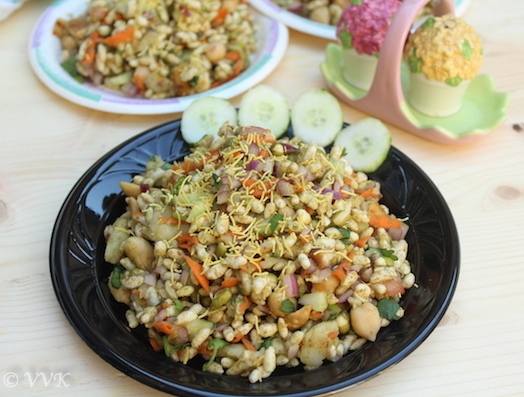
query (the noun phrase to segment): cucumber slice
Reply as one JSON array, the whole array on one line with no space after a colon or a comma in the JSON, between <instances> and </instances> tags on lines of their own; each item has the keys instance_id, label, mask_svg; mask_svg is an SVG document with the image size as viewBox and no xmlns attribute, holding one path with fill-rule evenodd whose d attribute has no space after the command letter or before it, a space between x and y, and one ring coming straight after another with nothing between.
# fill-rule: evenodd
<instances>
[{"instance_id":1,"label":"cucumber slice","mask_svg":"<svg viewBox=\"0 0 524 397\"><path fill-rule=\"evenodd\" d=\"M326 146L332 143L342 128L343 124L343 113L339 102L334 96L324 89L311 89L302 93L294 103L291 109L291 119L295 136L308 143L315 143L322 146Z\"/></svg>"},{"instance_id":2,"label":"cucumber slice","mask_svg":"<svg viewBox=\"0 0 524 397\"><path fill-rule=\"evenodd\" d=\"M191 103L182 114L181 125L181 131L183 139L189 143L194 143L199 141L206 135L218 136L219 129L224 123L228 121L233 125L237 125L237 112L234 106L228 100L211 96L200 98Z\"/></svg>"},{"instance_id":3,"label":"cucumber slice","mask_svg":"<svg viewBox=\"0 0 524 397\"><path fill-rule=\"evenodd\" d=\"M286 98L282 93L270 86L261 84L251 89L243 95L240 103L238 117L240 126L258 126L272 131L276 138L281 137L287 130L290 120L290 109Z\"/></svg>"},{"instance_id":4,"label":"cucumber slice","mask_svg":"<svg viewBox=\"0 0 524 397\"><path fill-rule=\"evenodd\" d=\"M342 146L346 149L346 153L345 157L355 171L370 172L377 170L387 157L391 144L392 138L389 130L380 120L373 118L365 118L343 129L336 137L334 144Z\"/></svg>"}]
</instances>

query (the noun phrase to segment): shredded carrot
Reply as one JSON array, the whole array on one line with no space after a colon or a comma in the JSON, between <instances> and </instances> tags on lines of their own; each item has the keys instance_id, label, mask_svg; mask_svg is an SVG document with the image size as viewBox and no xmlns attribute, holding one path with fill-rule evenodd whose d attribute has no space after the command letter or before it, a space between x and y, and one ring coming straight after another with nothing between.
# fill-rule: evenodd
<instances>
[{"instance_id":1,"label":"shredded carrot","mask_svg":"<svg viewBox=\"0 0 524 397\"><path fill-rule=\"evenodd\" d=\"M264 181L252 179L247 179L243 181L244 188L245 187L249 194L258 199L265 197L269 193L273 182L270 180L264 180Z\"/></svg>"},{"instance_id":2,"label":"shredded carrot","mask_svg":"<svg viewBox=\"0 0 524 397\"><path fill-rule=\"evenodd\" d=\"M371 216L369 221L370 225L376 229L378 228L382 228L386 229L391 228L400 228L402 224L398 219L388 217L388 216L379 217L377 216Z\"/></svg>"},{"instance_id":3,"label":"shredded carrot","mask_svg":"<svg viewBox=\"0 0 524 397\"><path fill-rule=\"evenodd\" d=\"M347 273L347 271L344 267L339 265L337 268L332 271L332 274L340 280L343 280L345 277Z\"/></svg>"},{"instance_id":4,"label":"shredded carrot","mask_svg":"<svg viewBox=\"0 0 524 397\"><path fill-rule=\"evenodd\" d=\"M263 158L265 158L269 156L269 152L266 150L262 150L259 152L259 156Z\"/></svg>"},{"instance_id":5,"label":"shredded carrot","mask_svg":"<svg viewBox=\"0 0 524 397\"><path fill-rule=\"evenodd\" d=\"M238 314L242 314L245 313L250 306L251 305L251 301L249 297L245 296L243 296L243 301L237 305L237 310L236 310Z\"/></svg>"},{"instance_id":6,"label":"shredded carrot","mask_svg":"<svg viewBox=\"0 0 524 397\"><path fill-rule=\"evenodd\" d=\"M402 223L397 219L390 217L377 202L370 203L368 208L369 218L369 222L372 227L376 229L379 228L397 228L401 227Z\"/></svg>"},{"instance_id":7,"label":"shredded carrot","mask_svg":"<svg viewBox=\"0 0 524 397\"><path fill-rule=\"evenodd\" d=\"M365 236L355 241L354 244L355 245L358 247L362 248L365 247L365 246L369 240L371 236Z\"/></svg>"},{"instance_id":8,"label":"shredded carrot","mask_svg":"<svg viewBox=\"0 0 524 397\"><path fill-rule=\"evenodd\" d=\"M240 342L243 337L244 337L243 333L239 330L237 329L235 333L235 335L231 342L235 343Z\"/></svg>"},{"instance_id":9,"label":"shredded carrot","mask_svg":"<svg viewBox=\"0 0 524 397\"><path fill-rule=\"evenodd\" d=\"M190 268L195 277L201 286L205 291L209 293L210 292L210 288L209 281L205 276L203 273L203 269L201 265L193 259L186 255L184 255L184 258L186 262Z\"/></svg>"},{"instance_id":10,"label":"shredded carrot","mask_svg":"<svg viewBox=\"0 0 524 397\"><path fill-rule=\"evenodd\" d=\"M187 174L190 172L195 170L201 167L201 164L198 164L197 162L190 160L183 160L177 167L177 169L181 169Z\"/></svg>"},{"instance_id":11,"label":"shredded carrot","mask_svg":"<svg viewBox=\"0 0 524 397\"><path fill-rule=\"evenodd\" d=\"M211 356L213 352L213 351L207 348L207 345L212 338L210 337L208 337L204 342L197 347L197 350L200 354L205 355Z\"/></svg>"},{"instance_id":12,"label":"shredded carrot","mask_svg":"<svg viewBox=\"0 0 524 397\"><path fill-rule=\"evenodd\" d=\"M135 27L131 26L127 28L104 39L103 38L103 43L107 45L112 47L116 47L119 44L127 42L132 42L134 39L134 28Z\"/></svg>"},{"instance_id":13,"label":"shredded carrot","mask_svg":"<svg viewBox=\"0 0 524 397\"><path fill-rule=\"evenodd\" d=\"M158 218L158 222L161 224L167 224L172 225L181 223L181 220L173 217L171 216L163 216Z\"/></svg>"},{"instance_id":14,"label":"shredded carrot","mask_svg":"<svg viewBox=\"0 0 524 397\"><path fill-rule=\"evenodd\" d=\"M369 188L360 193L361 196L365 198L368 197L376 198L380 197L374 192L374 189L376 188L372 187L370 188Z\"/></svg>"},{"instance_id":15,"label":"shredded carrot","mask_svg":"<svg viewBox=\"0 0 524 397\"><path fill-rule=\"evenodd\" d=\"M215 25L219 25L223 23L228 14L229 13L227 9L222 8L218 10L217 15L212 21L212 24Z\"/></svg>"},{"instance_id":16,"label":"shredded carrot","mask_svg":"<svg viewBox=\"0 0 524 397\"><path fill-rule=\"evenodd\" d=\"M93 31L90 36L90 40L89 44L86 49L85 54L82 60L82 64L86 65L94 62L96 53L96 46L100 39L100 37L98 33L98 31Z\"/></svg>"},{"instance_id":17,"label":"shredded carrot","mask_svg":"<svg viewBox=\"0 0 524 397\"><path fill-rule=\"evenodd\" d=\"M234 62L242 58L239 52L234 50L230 50L225 54L224 58Z\"/></svg>"},{"instance_id":18,"label":"shredded carrot","mask_svg":"<svg viewBox=\"0 0 524 397\"><path fill-rule=\"evenodd\" d=\"M162 348L158 342L153 338L149 338L149 342L155 352L158 352L162 350Z\"/></svg>"},{"instance_id":19,"label":"shredded carrot","mask_svg":"<svg viewBox=\"0 0 524 397\"><path fill-rule=\"evenodd\" d=\"M221 288L230 288L236 286L240 284L240 280L238 278L234 277L230 277L225 279L224 279L222 283L221 284Z\"/></svg>"},{"instance_id":20,"label":"shredded carrot","mask_svg":"<svg viewBox=\"0 0 524 397\"><path fill-rule=\"evenodd\" d=\"M257 350L255 346L249 341L247 337L242 337L241 340L242 343L246 349L251 351L255 351Z\"/></svg>"},{"instance_id":21,"label":"shredded carrot","mask_svg":"<svg viewBox=\"0 0 524 397\"><path fill-rule=\"evenodd\" d=\"M190 251L193 246L199 243L198 237L190 234L186 232L182 233L181 233L177 240L178 240L179 249L180 248L185 249L189 251Z\"/></svg>"},{"instance_id":22,"label":"shredded carrot","mask_svg":"<svg viewBox=\"0 0 524 397\"><path fill-rule=\"evenodd\" d=\"M146 89L145 84L143 78L139 74L135 74L134 77L134 83L140 92L144 92Z\"/></svg>"},{"instance_id":23,"label":"shredded carrot","mask_svg":"<svg viewBox=\"0 0 524 397\"><path fill-rule=\"evenodd\" d=\"M333 331L328 333L328 337L329 339L333 339L337 338L337 337L339 334L339 332L335 331Z\"/></svg>"},{"instance_id":24,"label":"shredded carrot","mask_svg":"<svg viewBox=\"0 0 524 397\"><path fill-rule=\"evenodd\" d=\"M168 335L173 331L174 326L170 323L166 321L158 321L160 322L155 322L154 321L153 326L156 330L165 334Z\"/></svg>"},{"instance_id":25,"label":"shredded carrot","mask_svg":"<svg viewBox=\"0 0 524 397\"><path fill-rule=\"evenodd\" d=\"M298 235L300 236L298 236L302 243L305 244L311 241L312 239L313 238L311 233L309 233L305 235L301 234Z\"/></svg>"},{"instance_id":26,"label":"shredded carrot","mask_svg":"<svg viewBox=\"0 0 524 397\"><path fill-rule=\"evenodd\" d=\"M323 317L324 313L323 311L318 311L312 310L310 314L310 319L314 320L315 321L319 320Z\"/></svg>"}]
</instances>

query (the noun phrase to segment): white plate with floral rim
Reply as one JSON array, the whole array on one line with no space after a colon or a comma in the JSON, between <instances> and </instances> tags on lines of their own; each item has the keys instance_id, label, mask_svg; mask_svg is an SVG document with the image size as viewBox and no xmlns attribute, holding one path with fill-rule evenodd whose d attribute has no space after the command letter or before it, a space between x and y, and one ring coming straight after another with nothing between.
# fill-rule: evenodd
<instances>
[{"instance_id":1,"label":"white plate with floral rim","mask_svg":"<svg viewBox=\"0 0 524 397\"><path fill-rule=\"evenodd\" d=\"M269 75L280 62L287 48L289 35L287 27L279 21L265 16L258 12L254 11L257 27L258 51L251 56L249 68L242 72L239 76L220 86L195 95L163 99L149 99L128 97L112 91L77 81L64 70L61 65L61 45L59 39L52 33L54 24L58 18L63 18L79 15L87 8L86 1L70 0L57 0L44 13L38 21L32 32L29 45L29 59L34 72L46 86L60 96L72 102L85 107L106 112L125 114L163 114L181 112L195 100L203 96L214 96L228 99L240 94L259 83Z\"/></svg>"},{"instance_id":2,"label":"white plate with floral rim","mask_svg":"<svg viewBox=\"0 0 524 397\"><path fill-rule=\"evenodd\" d=\"M272 0L247 0L251 5L263 14L276 20L295 30L315 36L328 39L336 40L336 27L316 22L289 11L276 5ZM454 0L455 14L459 16L463 15L470 4L471 0Z\"/></svg>"}]
</instances>

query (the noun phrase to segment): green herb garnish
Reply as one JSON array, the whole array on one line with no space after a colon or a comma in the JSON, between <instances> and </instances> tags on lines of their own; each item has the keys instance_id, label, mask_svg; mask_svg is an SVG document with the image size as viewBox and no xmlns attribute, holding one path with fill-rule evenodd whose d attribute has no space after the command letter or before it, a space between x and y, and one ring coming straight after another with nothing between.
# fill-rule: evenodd
<instances>
[{"instance_id":1,"label":"green herb garnish","mask_svg":"<svg viewBox=\"0 0 524 397\"><path fill-rule=\"evenodd\" d=\"M205 372L214 361L218 352L219 349L224 347L228 345L228 342L222 339L213 339L208 342L206 346L208 350L209 349L213 351L208 362L207 362L203 365L203 369Z\"/></svg>"},{"instance_id":2,"label":"green herb garnish","mask_svg":"<svg viewBox=\"0 0 524 397\"><path fill-rule=\"evenodd\" d=\"M380 299L378 302L377 307L379 311L380 316L388 320L398 320L400 317L396 314L400 308L399 303L393 300L389 299Z\"/></svg>"}]
</instances>

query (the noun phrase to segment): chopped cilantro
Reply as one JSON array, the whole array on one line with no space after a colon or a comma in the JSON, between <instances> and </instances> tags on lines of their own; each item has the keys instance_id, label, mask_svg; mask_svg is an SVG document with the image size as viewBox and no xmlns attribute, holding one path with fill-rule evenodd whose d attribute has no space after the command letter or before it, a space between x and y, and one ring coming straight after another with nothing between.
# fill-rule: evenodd
<instances>
[{"instance_id":1,"label":"chopped cilantro","mask_svg":"<svg viewBox=\"0 0 524 397\"><path fill-rule=\"evenodd\" d=\"M377 306L380 316L388 320L398 320L400 317L396 314L400 308L399 303L393 300L389 299L380 299Z\"/></svg>"},{"instance_id":2,"label":"chopped cilantro","mask_svg":"<svg viewBox=\"0 0 524 397\"><path fill-rule=\"evenodd\" d=\"M205 372L209 367L212 363L213 363L215 359L219 349L224 347L228 345L228 342L222 339L212 339L207 343L206 348L212 350L212 353L209 360L209 361L204 364L203 369Z\"/></svg>"},{"instance_id":3,"label":"chopped cilantro","mask_svg":"<svg viewBox=\"0 0 524 397\"><path fill-rule=\"evenodd\" d=\"M269 219L269 234L273 234L277 230L279 223L283 221L284 219L284 215L280 214L275 214L270 218Z\"/></svg>"},{"instance_id":4,"label":"chopped cilantro","mask_svg":"<svg viewBox=\"0 0 524 397\"><path fill-rule=\"evenodd\" d=\"M351 230L345 228L339 227L338 228L339 232L341 233L342 237L341 241L346 245L349 245L350 243Z\"/></svg>"},{"instance_id":5,"label":"chopped cilantro","mask_svg":"<svg viewBox=\"0 0 524 397\"><path fill-rule=\"evenodd\" d=\"M77 66L77 61L76 57L71 57L61 62L61 67L71 76L76 80L81 83L84 81L84 77L79 73L76 64Z\"/></svg>"},{"instance_id":6,"label":"chopped cilantro","mask_svg":"<svg viewBox=\"0 0 524 397\"><path fill-rule=\"evenodd\" d=\"M180 177L175 183L172 188L172 192L175 194L176 194L185 181L187 177Z\"/></svg>"},{"instance_id":7,"label":"chopped cilantro","mask_svg":"<svg viewBox=\"0 0 524 397\"><path fill-rule=\"evenodd\" d=\"M162 337L163 346L165 355L168 357L170 357L172 353L176 352L177 351L191 346L190 344L176 345L171 344L170 345L167 334Z\"/></svg>"},{"instance_id":8,"label":"chopped cilantro","mask_svg":"<svg viewBox=\"0 0 524 397\"><path fill-rule=\"evenodd\" d=\"M223 183L222 179L216 174L212 172L213 184L214 189L218 190L222 185Z\"/></svg>"},{"instance_id":9,"label":"chopped cilantro","mask_svg":"<svg viewBox=\"0 0 524 397\"><path fill-rule=\"evenodd\" d=\"M282 300L281 307L282 312L287 313L291 313L295 311L295 307L292 301L288 299L287 299L283 301Z\"/></svg>"}]
</instances>

